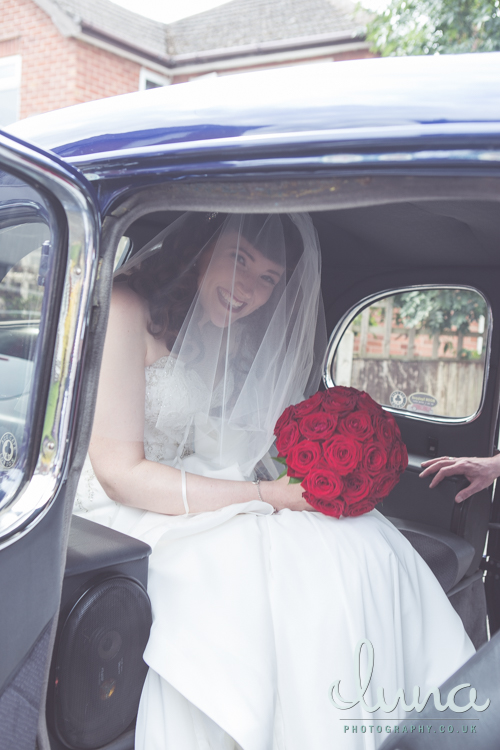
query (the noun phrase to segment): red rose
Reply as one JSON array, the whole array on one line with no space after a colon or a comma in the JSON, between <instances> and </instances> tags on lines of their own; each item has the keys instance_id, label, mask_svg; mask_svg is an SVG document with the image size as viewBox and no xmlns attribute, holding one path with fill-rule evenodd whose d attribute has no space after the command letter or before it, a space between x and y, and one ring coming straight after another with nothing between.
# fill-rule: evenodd
<instances>
[{"instance_id":1,"label":"red rose","mask_svg":"<svg viewBox=\"0 0 500 750\"><path fill-rule=\"evenodd\" d=\"M342 493L342 496L347 505L357 503L371 496L372 496L372 480L368 474L361 469L350 474L343 478L344 484L344 489Z\"/></svg>"},{"instance_id":2,"label":"red rose","mask_svg":"<svg viewBox=\"0 0 500 750\"><path fill-rule=\"evenodd\" d=\"M338 419L336 415L323 412L317 412L306 416L301 419L299 423L299 429L303 436L310 440L324 440L332 436L337 426Z\"/></svg>"},{"instance_id":3,"label":"red rose","mask_svg":"<svg viewBox=\"0 0 500 750\"><path fill-rule=\"evenodd\" d=\"M275 427L274 434L279 436L280 431L292 420L294 413L294 406L288 406L283 412L277 421Z\"/></svg>"},{"instance_id":4,"label":"red rose","mask_svg":"<svg viewBox=\"0 0 500 750\"><path fill-rule=\"evenodd\" d=\"M385 413L379 417L374 417L373 422L377 441L381 443L388 448L398 439L400 439L399 429L395 420L390 414Z\"/></svg>"},{"instance_id":5,"label":"red rose","mask_svg":"<svg viewBox=\"0 0 500 750\"><path fill-rule=\"evenodd\" d=\"M323 445L323 453L325 461L330 469L341 476L349 473L356 469L361 459L361 445L351 437L342 435L335 435Z\"/></svg>"},{"instance_id":6,"label":"red rose","mask_svg":"<svg viewBox=\"0 0 500 750\"><path fill-rule=\"evenodd\" d=\"M385 449L381 446L375 443L373 443L363 448L363 461L364 467L369 474L376 475L386 469L388 461L388 456Z\"/></svg>"},{"instance_id":7,"label":"red rose","mask_svg":"<svg viewBox=\"0 0 500 750\"><path fill-rule=\"evenodd\" d=\"M348 517L354 517L362 515L371 511L375 506L378 501L374 498L367 498L359 502L351 505L347 505L344 511L344 515Z\"/></svg>"},{"instance_id":8,"label":"red rose","mask_svg":"<svg viewBox=\"0 0 500 750\"><path fill-rule=\"evenodd\" d=\"M366 411L373 414L383 414L384 412L381 406L366 392L362 391L358 396L357 407L358 409Z\"/></svg>"},{"instance_id":9,"label":"red rose","mask_svg":"<svg viewBox=\"0 0 500 750\"><path fill-rule=\"evenodd\" d=\"M352 437L362 442L368 440L374 433L374 431L370 414L365 411L356 410L342 418L339 423L339 432Z\"/></svg>"},{"instance_id":10,"label":"red rose","mask_svg":"<svg viewBox=\"0 0 500 750\"><path fill-rule=\"evenodd\" d=\"M338 518L344 513L345 503L341 498L336 498L332 500L327 500L323 498L317 498L313 496L308 492L304 492L303 495L304 499L317 510L324 514Z\"/></svg>"},{"instance_id":11,"label":"red rose","mask_svg":"<svg viewBox=\"0 0 500 750\"><path fill-rule=\"evenodd\" d=\"M318 391L318 392L306 400L301 402L294 407L294 412L296 417L302 417L316 411L320 411L323 398L323 393Z\"/></svg>"},{"instance_id":12,"label":"red rose","mask_svg":"<svg viewBox=\"0 0 500 750\"><path fill-rule=\"evenodd\" d=\"M372 492L372 496L380 500L387 496L395 487L399 480L399 475L394 473L387 472L374 479Z\"/></svg>"},{"instance_id":13,"label":"red rose","mask_svg":"<svg viewBox=\"0 0 500 750\"><path fill-rule=\"evenodd\" d=\"M291 448L287 457L287 466L293 470L294 476L303 477L316 466L322 455L321 447L315 442L308 440L303 440Z\"/></svg>"},{"instance_id":14,"label":"red rose","mask_svg":"<svg viewBox=\"0 0 500 750\"><path fill-rule=\"evenodd\" d=\"M326 500L332 500L340 496L343 490L343 484L342 479L328 468L320 466L310 471L302 483L305 491L315 498L322 498Z\"/></svg>"},{"instance_id":15,"label":"red rose","mask_svg":"<svg viewBox=\"0 0 500 750\"><path fill-rule=\"evenodd\" d=\"M392 447L388 452L388 461L387 468L392 471L397 472L402 472L407 468L408 462L408 456L406 447L402 441L399 441L394 443Z\"/></svg>"},{"instance_id":16,"label":"red rose","mask_svg":"<svg viewBox=\"0 0 500 750\"><path fill-rule=\"evenodd\" d=\"M359 392L355 389L342 386L337 386L328 389L324 392L323 399L323 407L325 411L341 414L352 411L356 406Z\"/></svg>"},{"instance_id":17,"label":"red rose","mask_svg":"<svg viewBox=\"0 0 500 750\"><path fill-rule=\"evenodd\" d=\"M288 462L285 468L286 468L286 473L288 477L296 478L302 481L304 477L304 473L298 472L290 466L289 467ZM288 461L288 457L286 460Z\"/></svg>"},{"instance_id":18,"label":"red rose","mask_svg":"<svg viewBox=\"0 0 500 750\"><path fill-rule=\"evenodd\" d=\"M300 434L298 424L292 420L291 422L281 429L276 441L276 447L280 456L286 457L290 449L295 445L296 445L300 438Z\"/></svg>"},{"instance_id":19,"label":"red rose","mask_svg":"<svg viewBox=\"0 0 500 750\"><path fill-rule=\"evenodd\" d=\"M393 415L386 412L385 415L386 420L388 420L391 424L395 434L398 440L402 440L401 435L400 429L396 420Z\"/></svg>"}]
</instances>

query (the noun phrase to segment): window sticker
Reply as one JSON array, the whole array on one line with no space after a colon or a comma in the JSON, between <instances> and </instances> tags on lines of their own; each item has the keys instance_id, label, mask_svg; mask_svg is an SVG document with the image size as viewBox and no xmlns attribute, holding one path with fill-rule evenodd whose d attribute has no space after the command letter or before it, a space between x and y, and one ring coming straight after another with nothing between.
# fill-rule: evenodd
<instances>
[{"instance_id":1,"label":"window sticker","mask_svg":"<svg viewBox=\"0 0 500 750\"><path fill-rule=\"evenodd\" d=\"M429 394L421 392L417 392L410 395L408 399L408 411L419 412L427 414L435 414L434 410L438 403L438 400L433 396Z\"/></svg>"},{"instance_id":2,"label":"window sticker","mask_svg":"<svg viewBox=\"0 0 500 750\"><path fill-rule=\"evenodd\" d=\"M406 407L408 400L404 392L400 390L394 390L390 395L390 405L395 408L402 409Z\"/></svg>"},{"instance_id":3,"label":"window sticker","mask_svg":"<svg viewBox=\"0 0 500 750\"><path fill-rule=\"evenodd\" d=\"M4 469L9 469L15 466L18 452L16 437L10 432L5 432L0 439L0 466Z\"/></svg>"}]
</instances>

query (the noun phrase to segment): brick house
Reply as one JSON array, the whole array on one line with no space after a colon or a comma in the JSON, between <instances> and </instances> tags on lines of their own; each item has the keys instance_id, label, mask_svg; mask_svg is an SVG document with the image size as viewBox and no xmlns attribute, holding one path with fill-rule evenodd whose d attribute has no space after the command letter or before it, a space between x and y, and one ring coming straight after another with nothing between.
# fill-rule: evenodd
<instances>
[{"instance_id":1,"label":"brick house","mask_svg":"<svg viewBox=\"0 0 500 750\"><path fill-rule=\"evenodd\" d=\"M0 127L21 118L79 103L147 88L190 80L201 75L217 75L281 65L371 57L362 18L355 14L355 5L348 0L232 0L219 7L170 24L163 24L123 9L108 0L0 0Z\"/></svg>"}]
</instances>

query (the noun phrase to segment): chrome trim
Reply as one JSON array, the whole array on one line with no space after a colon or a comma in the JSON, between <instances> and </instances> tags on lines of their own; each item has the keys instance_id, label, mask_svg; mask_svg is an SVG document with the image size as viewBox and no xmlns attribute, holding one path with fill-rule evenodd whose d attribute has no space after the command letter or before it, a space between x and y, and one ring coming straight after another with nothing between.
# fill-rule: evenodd
<instances>
[{"instance_id":1,"label":"chrome trim","mask_svg":"<svg viewBox=\"0 0 500 750\"><path fill-rule=\"evenodd\" d=\"M466 417L447 417L435 415L424 416L414 412L409 412L404 409L398 409L383 404L384 409L397 415L412 419L444 424L462 424L474 421L480 414L483 408L490 369L491 341L493 322L493 316L490 303L484 293L475 287L459 284L421 284L387 289L364 298L363 300L350 308L343 316L334 328L328 344L323 375L323 381L327 388L335 385L331 372L335 354L341 339L352 321L362 310L379 300L394 295L411 291L434 289L459 289L471 291L481 294L487 305L489 320L484 372L481 399L478 409L474 414Z\"/></svg>"},{"instance_id":2,"label":"chrome trim","mask_svg":"<svg viewBox=\"0 0 500 750\"><path fill-rule=\"evenodd\" d=\"M429 162L441 161L464 162L485 161L494 162L500 162L500 150L496 149L446 149L424 150L410 149L409 151L355 154L357 153L341 153L321 156L321 162L328 164L342 165L363 163L364 164L382 162L386 163Z\"/></svg>"},{"instance_id":3,"label":"chrome trim","mask_svg":"<svg viewBox=\"0 0 500 750\"><path fill-rule=\"evenodd\" d=\"M51 377L39 454L33 476L19 494L15 494L22 477L20 472L19 481L0 510L0 549L7 547L31 531L50 509L59 487L65 476L66 462L71 446L71 430L74 413L74 401L83 347L83 336L90 311L91 295L95 279L99 232L99 216L91 196L73 175L49 157L0 135L0 168L10 169L19 176L41 186L58 200L66 215L68 227L67 265L61 299L58 325L51 368Z\"/></svg>"},{"instance_id":4,"label":"chrome trim","mask_svg":"<svg viewBox=\"0 0 500 750\"><path fill-rule=\"evenodd\" d=\"M310 157L311 162L340 163L386 161L421 161L438 159L468 161L498 161L500 157L499 149L495 147L432 149L418 145L401 145L401 150L397 153L385 151L386 142L436 136L440 137L467 136L499 136L498 123L474 123L472 133L470 124L456 123L440 124L417 124L380 127L360 127L355 129L341 128L275 133L254 133L231 137L212 138L119 148L101 152L66 156L66 160L83 171L93 170L93 166L100 167L102 163L137 159L201 155L204 151L209 152L211 160L220 152L234 152L236 148L241 156L243 149L264 148L284 145L297 147L314 145L327 149L344 149L347 142L352 151L336 152L322 156ZM364 149L362 154L356 153L353 142L359 143ZM365 152L367 141L374 152ZM378 153L379 143L384 149ZM52 144L53 149L59 144Z\"/></svg>"}]
</instances>

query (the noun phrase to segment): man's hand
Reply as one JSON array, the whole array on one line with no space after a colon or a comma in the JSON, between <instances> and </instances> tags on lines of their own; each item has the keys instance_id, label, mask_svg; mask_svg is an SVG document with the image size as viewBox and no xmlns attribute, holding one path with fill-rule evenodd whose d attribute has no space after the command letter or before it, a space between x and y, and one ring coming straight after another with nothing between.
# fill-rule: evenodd
<instances>
[{"instance_id":1,"label":"man's hand","mask_svg":"<svg viewBox=\"0 0 500 750\"><path fill-rule=\"evenodd\" d=\"M490 485L500 474L500 455L485 458L465 457L460 458L444 457L432 459L421 464L424 470L418 475L422 478L435 474L430 484L430 488L436 487L444 478L456 475L463 475L470 482L469 486L460 491L455 498L456 502L461 502Z\"/></svg>"}]
</instances>

